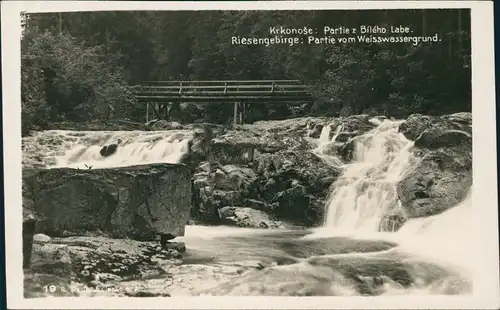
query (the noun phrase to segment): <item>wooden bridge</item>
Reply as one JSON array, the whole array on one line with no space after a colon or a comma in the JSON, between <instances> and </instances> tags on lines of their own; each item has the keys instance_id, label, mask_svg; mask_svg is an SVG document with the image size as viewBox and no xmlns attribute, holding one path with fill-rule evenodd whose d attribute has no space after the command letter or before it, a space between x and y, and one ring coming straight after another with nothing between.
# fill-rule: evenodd
<instances>
[{"instance_id":1,"label":"wooden bridge","mask_svg":"<svg viewBox=\"0 0 500 310\"><path fill-rule=\"evenodd\" d=\"M275 102L303 102L313 100L307 85L303 85L297 80L229 80L227 81L153 81L143 82L133 87L137 101L146 105L146 123L150 118L150 109L153 114L153 118L162 119L168 119L170 116L170 109L174 106L180 103L209 103L213 102L222 103L230 103L234 104L234 124L243 123L248 104L265 104Z\"/></svg>"}]
</instances>

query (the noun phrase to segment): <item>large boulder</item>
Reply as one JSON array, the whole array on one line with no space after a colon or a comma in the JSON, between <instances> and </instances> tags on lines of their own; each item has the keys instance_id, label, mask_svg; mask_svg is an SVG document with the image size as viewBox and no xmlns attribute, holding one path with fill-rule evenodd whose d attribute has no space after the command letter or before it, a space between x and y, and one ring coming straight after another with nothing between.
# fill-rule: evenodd
<instances>
[{"instance_id":1,"label":"large boulder","mask_svg":"<svg viewBox=\"0 0 500 310\"><path fill-rule=\"evenodd\" d=\"M432 130L426 130L417 138L415 142L415 146L428 149L436 149L457 146L463 144L467 147L472 145L472 134L465 131L457 130L444 130L439 132Z\"/></svg>"},{"instance_id":2,"label":"large boulder","mask_svg":"<svg viewBox=\"0 0 500 310\"><path fill-rule=\"evenodd\" d=\"M353 137L358 136L367 132L375 127L374 123L370 121L372 117L363 113L362 115L355 115L344 118L341 119L342 130L339 136L340 142L347 142L348 138L352 138Z\"/></svg>"},{"instance_id":3,"label":"large boulder","mask_svg":"<svg viewBox=\"0 0 500 310\"><path fill-rule=\"evenodd\" d=\"M59 236L92 232L101 232L113 237L139 239L154 239L158 234L163 235L182 236L190 215L191 199L191 184L189 171L185 165L167 164L153 164L120 168L83 170L66 168L43 170L34 170L24 169L23 180L26 185L24 194L32 199L37 215L43 218L37 223L36 231L51 236Z\"/></svg>"},{"instance_id":4,"label":"large boulder","mask_svg":"<svg viewBox=\"0 0 500 310\"><path fill-rule=\"evenodd\" d=\"M417 114L411 116L401 125L399 130L408 138L415 141L413 151L418 160L402 181L398 185L398 194L406 217L422 217L440 213L457 204L464 199L472 184L472 121L470 113L458 113L439 117L426 116Z\"/></svg>"},{"instance_id":5,"label":"large boulder","mask_svg":"<svg viewBox=\"0 0 500 310\"><path fill-rule=\"evenodd\" d=\"M200 162L194 171L193 184L193 216L202 222L215 224L228 223L227 217L233 219L235 223L245 222L246 225L261 227L258 221L241 220L239 216L226 216L230 210L242 214L242 218L256 218L263 217L267 214L287 224L313 226L322 222L325 201L331 185L340 171L312 152L316 145L310 136L321 130L321 126L335 120L329 119L302 118L290 120L257 122L251 125L236 126L232 129L215 133L211 141L207 144L207 161ZM366 130L374 126L369 124L363 127L358 130ZM354 129L356 120L350 120ZM219 212L223 207L227 212Z\"/></svg>"},{"instance_id":6,"label":"large boulder","mask_svg":"<svg viewBox=\"0 0 500 310\"><path fill-rule=\"evenodd\" d=\"M220 165L216 163L202 162L195 172L193 179L193 212L196 217L204 222L215 223L220 221L218 209L228 206L242 206L244 201L243 197L247 194L256 178L256 176L252 169L247 168L234 165Z\"/></svg>"},{"instance_id":7,"label":"large boulder","mask_svg":"<svg viewBox=\"0 0 500 310\"><path fill-rule=\"evenodd\" d=\"M423 157L411 171L398 185L398 195L407 216L410 217L419 217L432 215L440 213L455 205L464 199L472 183L472 160L471 153L467 153L460 149L441 149L426 153Z\"/></svg>"},{"instance_id":8,"label":"large boulder","mask_svg":"<svg viewBox=\"0 0 500 310\"><path fill-rule=\"evenodd\" d=\"M472 115L468 112L462 112L449 115L441 116L431 116L416 114L411 115L400 125L399 130L407 139L415 141L420 135L426 131L436 133L441 133L446 131L455 130L464 131L472 134Z\"/></svg>"},{"instance_id":9,"label":"large boulder","mask_svg":"<svg viewBox=\"0 0 500 310\"><path fill-rule=\"evenodd\" d=\"M335 181L341 170L330 165L310 151L303 152L284 151L273 154L263 154L257 158L259 176L257 189L253 191L254 198L268 204L273 214L282 220L286 220L298 225L313 226L319 225L323 219L326 200L329 193L331 184Z\"/></svg>"}]
</instances>

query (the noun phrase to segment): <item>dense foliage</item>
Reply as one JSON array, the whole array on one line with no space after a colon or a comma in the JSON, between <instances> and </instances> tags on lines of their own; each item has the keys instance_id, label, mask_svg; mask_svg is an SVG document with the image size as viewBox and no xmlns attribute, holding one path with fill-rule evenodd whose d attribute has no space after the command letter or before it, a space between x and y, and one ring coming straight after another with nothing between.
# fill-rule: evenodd
<instances>
[{"instance_id":1,"label":"dense foliage","mask_svg":"<svg viewBox=\"0 0 500 310\"><path fill-rule=\"evenodd\" d=\"M315 103L298 105L276 104L250 109L250 120L291 117L301 115L342 115L369 113L400 117L413 113L438 114L471 110L470 10L379 10L375 11L217 11L167 12L151 11L46 13L25 15L22 42L22 81L23 129L44 128L51 122L117 118L143 121L144 108L135 102L129 85L145 80L298 79L311 86L315 99ZM377 43L270 45L232 45L231 36L250 37L273 37L269 27L282 26L298 29L306 26L317 30L317 36L322 37L323 27L358 27L362 25L397 26L402 25L410 28L414 35L438 36L440 41L414 45L410 43ZM216 104L205 107L205 113L199 114L205 121L223 123L230 119L232 106ZM186 121L195 121L198 114L193 109Z\"/></svg>"}]
</instances>

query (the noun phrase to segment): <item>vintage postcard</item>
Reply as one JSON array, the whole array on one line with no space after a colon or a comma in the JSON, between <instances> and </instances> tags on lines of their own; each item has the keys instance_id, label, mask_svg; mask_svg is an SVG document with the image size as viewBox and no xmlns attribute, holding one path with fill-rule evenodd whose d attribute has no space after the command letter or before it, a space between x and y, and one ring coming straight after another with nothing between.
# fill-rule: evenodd
<instances>
[{"instance_id":1,"label":"vintage postcard","mask_svg":"<svg viewBox=\"0 0 500 310\"><path fill-rule=\"evenodd\" d=\"M11 1L2 3L3 133L4 146L7 306L14 309L380 309L489 309L499 308L498 217L492 1L289 1L227 2Z\"/></svg>"}]
</instances>

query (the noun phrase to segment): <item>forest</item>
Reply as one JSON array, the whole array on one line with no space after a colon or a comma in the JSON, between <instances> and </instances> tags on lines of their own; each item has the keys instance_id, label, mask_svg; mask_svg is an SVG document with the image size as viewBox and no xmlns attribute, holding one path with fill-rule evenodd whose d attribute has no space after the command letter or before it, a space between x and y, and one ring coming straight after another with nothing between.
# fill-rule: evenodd
<instances>
[{"instance_id":1,"label":"forest","mask_svg":"<svg viewBox=\"0 0 500 310\"><path fill-rule=\"evenodd\" d=\"M363 113L402 118L414 113L437 115L471 110L471 73L470 10L426 10L219 11L123 11L40 13L23 13L21 17L23 30L21 39L22 75L21 92L23 133L51 128L51 124L62 121L81 122L96 120L122 119L138 122L144 121L144 106L136 102L131 86L143 81L182 80L219 80L296 79L311 87L314 102L299 104L260 104L250 107L250 120L280 119L303 116L344 116ZM373 25L381 27L403 26L413 30L412 35L439 36L439 42L401 43L300 44L291 46L287 44L259 45L233 44L231 37L271 37L270 28L281 26L296 29L307 27L321 30L325 27L360 27L360 25ZM186 107L187 122L226 123L232 114L232 105L213 103Z\"/></svg>"}]
</instances>

